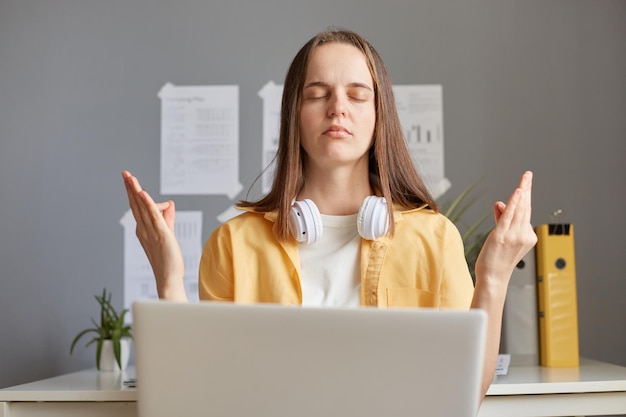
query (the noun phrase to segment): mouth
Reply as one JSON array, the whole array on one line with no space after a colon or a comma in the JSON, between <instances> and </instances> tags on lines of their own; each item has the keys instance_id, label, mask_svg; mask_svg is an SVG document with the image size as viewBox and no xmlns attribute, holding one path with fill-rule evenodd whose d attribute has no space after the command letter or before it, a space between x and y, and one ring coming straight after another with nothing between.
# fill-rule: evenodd
<instances>
[{"instance_id":1,"label":"mouth","mask_svg":"<svg viewBox=\"0 0 626 417\"><path fill-rule=\"evenodd\" d=\"M324 135L331 137L341 138L351 136L351 132L347 129L342 126L336 125L331 125L324 133Z\"/></svg>"}]
</instances>

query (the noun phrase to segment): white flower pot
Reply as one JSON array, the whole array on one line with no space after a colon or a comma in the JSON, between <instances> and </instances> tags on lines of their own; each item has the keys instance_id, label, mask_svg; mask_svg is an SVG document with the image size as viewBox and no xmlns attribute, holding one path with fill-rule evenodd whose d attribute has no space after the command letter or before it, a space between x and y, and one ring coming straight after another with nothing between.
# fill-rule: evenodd
<instances>
[{"instance_id":1,"label":"white flower pot","mask_svg":"<svg viewBox=\"0 0 626 417\"><path fill-rule=\"evenodd\" d=\"M113 344L111 340L107 340L103 341L101 355L100 359L99 370L107 372L125 370L129 362L131 345L129 338L122 338L120 341L121 353L121 370L118 365L114 355Z\"/></svg>"}]
</instances>

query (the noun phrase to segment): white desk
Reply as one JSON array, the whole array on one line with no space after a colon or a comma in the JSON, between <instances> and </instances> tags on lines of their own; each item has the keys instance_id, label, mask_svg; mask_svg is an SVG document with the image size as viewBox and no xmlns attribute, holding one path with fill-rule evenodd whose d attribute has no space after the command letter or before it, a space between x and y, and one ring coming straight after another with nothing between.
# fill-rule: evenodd
<instances>
[{"instance_id":1,"label":"white desk","mask_svg":"<svg viewBox=\"0 0 626 417\"><path fill-rule=\"evenodd\" d=\"M479 413L479 417L522 417L626 414L626 368L595 361L582 359L580 368L510 367L508 376L497 376L488 392ZM133 368L123 373L100 373L94 369L82 371L0 390L0 417L51 416L137 416L137 390L123 386L124 379L135 377Z\"/></svg>"},{"instance_id":2,"label":"white desk","mask_svg":"<svg viewBox=\"0 0 626 417\"><path fill-rule=\"evenodd\" d=\"M101 372L91 369L3 389L0 390L0 417L14 417L43 416L58 417L65 416L69 417L86 416L102 417L107 416L132 417L137 416L137 389L125 387L123 381L128 378L134 378L135 372L133 368L123 372Z\"/></svg>"},{"instance_id":3,"label":"white desk","mask_svg":"<svg viewBox=\"0 0 626 417\"><path fill-rule=\"evenodd\" d=\"M588 359L581 359L579 368L548 368L535 366L511 367L507 376L496 376L488 391L478 417L520 417L618 415L626 414L626 368Z\"/></svg>"}]
</instances>

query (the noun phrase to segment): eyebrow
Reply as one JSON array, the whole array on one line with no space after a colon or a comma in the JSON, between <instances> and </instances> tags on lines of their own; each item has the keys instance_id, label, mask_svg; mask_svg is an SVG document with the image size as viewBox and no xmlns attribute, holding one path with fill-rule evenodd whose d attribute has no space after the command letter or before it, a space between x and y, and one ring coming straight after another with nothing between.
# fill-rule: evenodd
<instances>
[{"instance_id":1,"label":"eyebrow","mask_svg":"<svg viewBox=\"0 0 626 417\"><path fill-rule=\"evenodd\" d=\"M305 89L315 87L329 87L329 84L321 81L315 81L307 84L302 88ZM366 89L370 91L374 90L368 85L364 83L358 82L353 82L348 84L348 87L355 87L362 88Z\"/></svg>"}]
</instances>

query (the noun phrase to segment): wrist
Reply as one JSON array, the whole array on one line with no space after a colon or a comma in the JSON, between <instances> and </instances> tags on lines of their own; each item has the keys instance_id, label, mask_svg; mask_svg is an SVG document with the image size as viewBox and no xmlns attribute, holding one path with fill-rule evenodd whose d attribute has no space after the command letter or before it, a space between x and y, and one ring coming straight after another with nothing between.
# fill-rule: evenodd
<instances>
[{"instance_id":1,"label":"wrist","mask_svg":"<svg viewBox=\"0 0 626 417\"><path fill-rule=\"evenodd\" d=\"M475 295L479 295L481 299L502 301L505 299L510 279L510 276L501 276L494 274L482 274L476 273L475 291L474 289Z\"/></svg>"},{"instance_id":2,"label":"wrist","mask_svg":"<svg viewBox=\"0 0 626 417\"><path fill-rule=\"evenodd\" d=\"M185 291L183 279L178 280L168 280L171 282L163 283L157 286L157 291L159 299L171 301L187 301L186 291Z\"/></svg>"}]
</instances>

